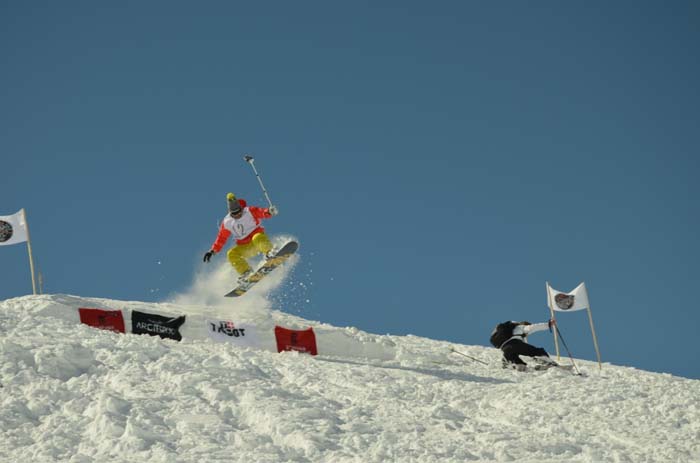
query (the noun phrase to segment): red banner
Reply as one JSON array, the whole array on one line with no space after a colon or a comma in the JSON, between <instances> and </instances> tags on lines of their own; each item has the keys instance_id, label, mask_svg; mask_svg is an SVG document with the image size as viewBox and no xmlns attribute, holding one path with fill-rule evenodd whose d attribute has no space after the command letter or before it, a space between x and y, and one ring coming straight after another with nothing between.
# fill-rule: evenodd
<instances>
[{"instance_id":1,"label":"red banner","mask_svg":"<svg viewBox=\"0 0 700 463\"><path fill-rule=\"evenodd\" d=\"M121 310L107 310L92 308L79 308L80 318L81 322L93 327L122 333L125 333L125 326Z\"/></svg>"},{"instance_id":2,"label":"red banner","mask_svg":"<svg viewBox=\"0 0 700 463\"><path fill-rule=\"evenodd\" d=\"M278 352L287 351L295 351L307 353L311 355L317 355L317 349L315 335L313 329L309 328L305 330L293 330L278 326L275 326L275 335L277 344Z\"/></svg>"}]
</instances>

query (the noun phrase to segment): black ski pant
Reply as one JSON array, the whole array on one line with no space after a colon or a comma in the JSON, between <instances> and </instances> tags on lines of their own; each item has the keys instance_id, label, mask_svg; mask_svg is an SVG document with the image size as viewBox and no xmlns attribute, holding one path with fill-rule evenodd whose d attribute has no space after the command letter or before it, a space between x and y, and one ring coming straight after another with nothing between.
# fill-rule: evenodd
<instances>
[{"instance_id":1,"label":"black ski pant","mask_svg":"<svg viewBox=\"0 0 700 463\"><path fill-rule=\"evenodd\" d=\"M512 363L526 365L526 363L518 356L522 355L532 357L536 357L541 356L548 357L547 352L542 348L533 346L519 339L512 339L504 345L501 348L505 360Z\"/></svg>"}]
</instances>

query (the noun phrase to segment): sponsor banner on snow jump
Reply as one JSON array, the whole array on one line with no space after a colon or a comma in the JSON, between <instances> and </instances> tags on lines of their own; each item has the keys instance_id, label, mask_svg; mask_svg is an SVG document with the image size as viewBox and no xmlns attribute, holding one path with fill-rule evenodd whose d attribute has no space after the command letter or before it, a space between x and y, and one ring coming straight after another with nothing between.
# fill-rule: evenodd
<instances>
[{"instance_id":1,"label":"sponsor banner on snow jump","mask_svg":"<svg viewBox=\"0 0 700 463\"><path fill-rule=\"evenodd\" d=\"M125 333L125 324L121 310L108 310L93 308L79 308L80 321L84 324L100 329L113 331L121 333Z\"/></svg>"},{"instance_id":2,"label":"sponsor banner on snow jump","mask_svg":"<svg viewBox=\"0 0 700 463\"><path fill-rule=\"evenodd\" d=\"M169 317L141 312L134 310L132 313L132 333L137 334L147 334L163 338L172 339L179 341L182 339L179 329L185 322L185 316L175 317Z\"/></svg>"},{"instance_id":3,"label":"sponsor banner on snow jump","mask_svg":"<svg viewBox=\"0 0 700 463\"><path fill-rule=\"evenodd\" d=\"M225 320L211 320L207 319L205 323L205 327L210 338L222 342L229 342L246 347L253 347L257 346L257 339L253 327L245 324L234 324L233 322Z\"/></svg>"},{"instance_id":4,"label":"sponsor banner on snow jump","mask_svg":"<svg viewBox=\"0 0 700 463\"><path fill-rule=\"evenodd\" d=\"M275 334L278 352L287 351L295 351L307 353L313 355L317 355L317 349L315 335L313 330L311 327L305 330L293 330L278 326L275 326Z\"/></svg>"}]
</instances>

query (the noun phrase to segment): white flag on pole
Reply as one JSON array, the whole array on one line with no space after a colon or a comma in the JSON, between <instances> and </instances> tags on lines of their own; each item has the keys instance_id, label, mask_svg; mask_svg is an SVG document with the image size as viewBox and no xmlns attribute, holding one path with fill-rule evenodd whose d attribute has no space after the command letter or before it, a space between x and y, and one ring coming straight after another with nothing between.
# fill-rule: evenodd
<instances>
[{"instance_id":1,"label":"white flag on pole","mask_svg":"<svg viewBox=\"0 0 700 463\"><path fill-rule=\"evenodd\" d=\"M559 291L547 285L549 294L548 301L553 304L551 308L555 311L568 312L582 310L590 308L587 291L585 283L582 283L569 293Z\"/></svg>"},{"instance_id":2,"label":"white flag on pole","mask_svg":"<svg viewBox=\"0 0 700 463\"><path fill-rule=\"evenodd\" d=\"M24 216L23 209L12 215L8 216L0 216L0 246L7 245L11 245L26 242L28 239L27 225Z\"/></svg>"}]
</instances>

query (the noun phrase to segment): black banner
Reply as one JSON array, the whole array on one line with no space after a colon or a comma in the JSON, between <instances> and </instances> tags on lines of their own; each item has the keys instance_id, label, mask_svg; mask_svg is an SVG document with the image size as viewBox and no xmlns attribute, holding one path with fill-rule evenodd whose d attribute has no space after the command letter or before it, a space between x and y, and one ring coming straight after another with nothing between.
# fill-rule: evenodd
<instances>
[{"instance_id":1,"label":"black banner","mask_svg":"<svg viewBox=\"0 0 700 463\"><path fill-rule=\"evenodd\" d=\"M132 333L137 334L147 334L180 341L182 337L179 331L180 326L184 324L185 320L185 316L176 317L174 318L140 312L134 310L132 313Z\"/></svg>"}]
</instances>

